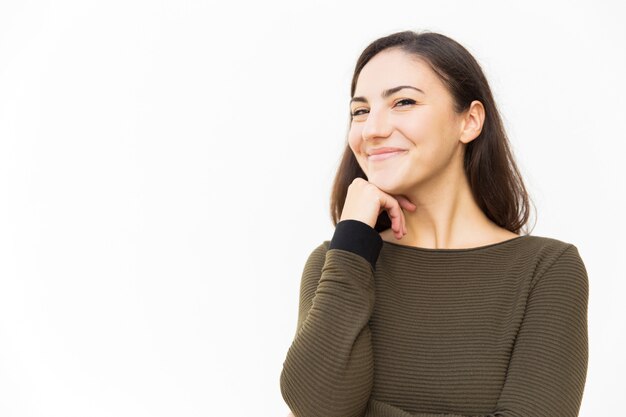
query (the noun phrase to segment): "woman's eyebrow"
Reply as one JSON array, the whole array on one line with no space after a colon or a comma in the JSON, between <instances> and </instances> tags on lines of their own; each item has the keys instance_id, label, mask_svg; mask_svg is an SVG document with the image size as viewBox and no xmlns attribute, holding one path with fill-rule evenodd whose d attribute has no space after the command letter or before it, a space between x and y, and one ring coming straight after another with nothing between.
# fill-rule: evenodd
<instances>
[{"instance_id":1,"label":"woman's eyebrow","mask_svg":"<svg viewBox=\"0 0 626 417\"><path fill-rule=\"evenodd\" d=\"M423 94L425 94L425 92L419 88L407 85L401 85L403 86L399 86L388 89L383 91L381 95L382 98L386 98L402 89L408 88L413 89ZM359 96L357 97L353 97L350 101L350 103L357 102L362 102L367 103L367 99L365 97Z\"/></svg>"}]
</instances>

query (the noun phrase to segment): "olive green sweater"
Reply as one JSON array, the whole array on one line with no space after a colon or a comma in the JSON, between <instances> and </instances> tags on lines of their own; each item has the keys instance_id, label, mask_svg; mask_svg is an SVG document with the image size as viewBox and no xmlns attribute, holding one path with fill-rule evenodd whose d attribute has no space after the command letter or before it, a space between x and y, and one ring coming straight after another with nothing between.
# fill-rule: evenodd
<instances>
[{"instance_id":1,"label":"olive green sweater","mask_svg":"<svg viewBox=\"0 0 626 417\"><path fill-rule=\"evenodd\" d=\"M576 246L552 238L524 235L499 243L469 249L436 249L420 248L384 241L372 227L355 219L338 222L331 241L324 241L310 253L302 274L297 331L285 359L280 377L280 387L283 398L296 417L456 417L460 416L503 417L573 417L578 415L586 379L588 358L587 308L588 302L588 276Z\"/></svg>"}]
</instances>

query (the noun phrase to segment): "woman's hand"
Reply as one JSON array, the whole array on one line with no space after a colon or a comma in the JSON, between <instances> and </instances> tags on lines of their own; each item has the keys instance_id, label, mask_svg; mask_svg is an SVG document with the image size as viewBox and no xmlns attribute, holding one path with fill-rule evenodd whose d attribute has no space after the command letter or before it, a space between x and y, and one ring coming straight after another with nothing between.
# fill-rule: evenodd
<instances>
[{"instance_id":1,"label":"woman's hand","mask_svg":"<svg viewBox=\"0 0 626 417\"><path fill-rule=\"evenodd\" d=\"M366 180L359 177L354 179L348 188L347 194L340 220L352 219L361 221L369 225L374 229L378 217L383 210L386 210L392 223L391 227L397 239L400 239L407 233L404 215L402 208L413 211L417 208L412 202L402 195L393 196L382 191L377 187Z\"/></svg>"}]
</instances>

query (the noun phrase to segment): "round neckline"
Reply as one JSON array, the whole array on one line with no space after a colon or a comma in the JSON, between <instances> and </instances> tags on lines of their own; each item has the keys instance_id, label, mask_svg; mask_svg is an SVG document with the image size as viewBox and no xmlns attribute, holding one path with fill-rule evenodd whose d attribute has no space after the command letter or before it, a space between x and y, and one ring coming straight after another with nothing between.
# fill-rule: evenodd
<instances>
[{"instance_id":1,"label":"round neckline","mask_svg":"<svg viewBox=\"0 0 626 417\"><path fill-rule=\"evenodd\" d=\"M530 235L521 235L516 237L503 241L481 246L469 248L429 248L406 245L398 244L400 243L390 242L383 239L383 244L385 244L401 248L423 252L434 253L449 253L468 252L472 252L490 248L504 245L509 243L524 238Z\"/></svg>"}]
</instances>

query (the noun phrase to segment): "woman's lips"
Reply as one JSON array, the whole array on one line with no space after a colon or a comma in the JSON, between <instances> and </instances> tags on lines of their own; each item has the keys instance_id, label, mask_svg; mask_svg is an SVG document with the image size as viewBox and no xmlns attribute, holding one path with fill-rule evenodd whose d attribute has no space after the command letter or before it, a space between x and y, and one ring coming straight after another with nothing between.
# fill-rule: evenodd
<instances>
[{"instance_id":1,"label":"woman's lips","mask_svg":"<svg viewBox=\"0 0 626 417\"><path fill-rule=\"evenodd\" d=\"M404 153L408 151L404 150L400 150L402 151L396 151L373 155L369 155L367 159L372 162L377 161L385 160Z\"/></svg>"}]
</instances>

